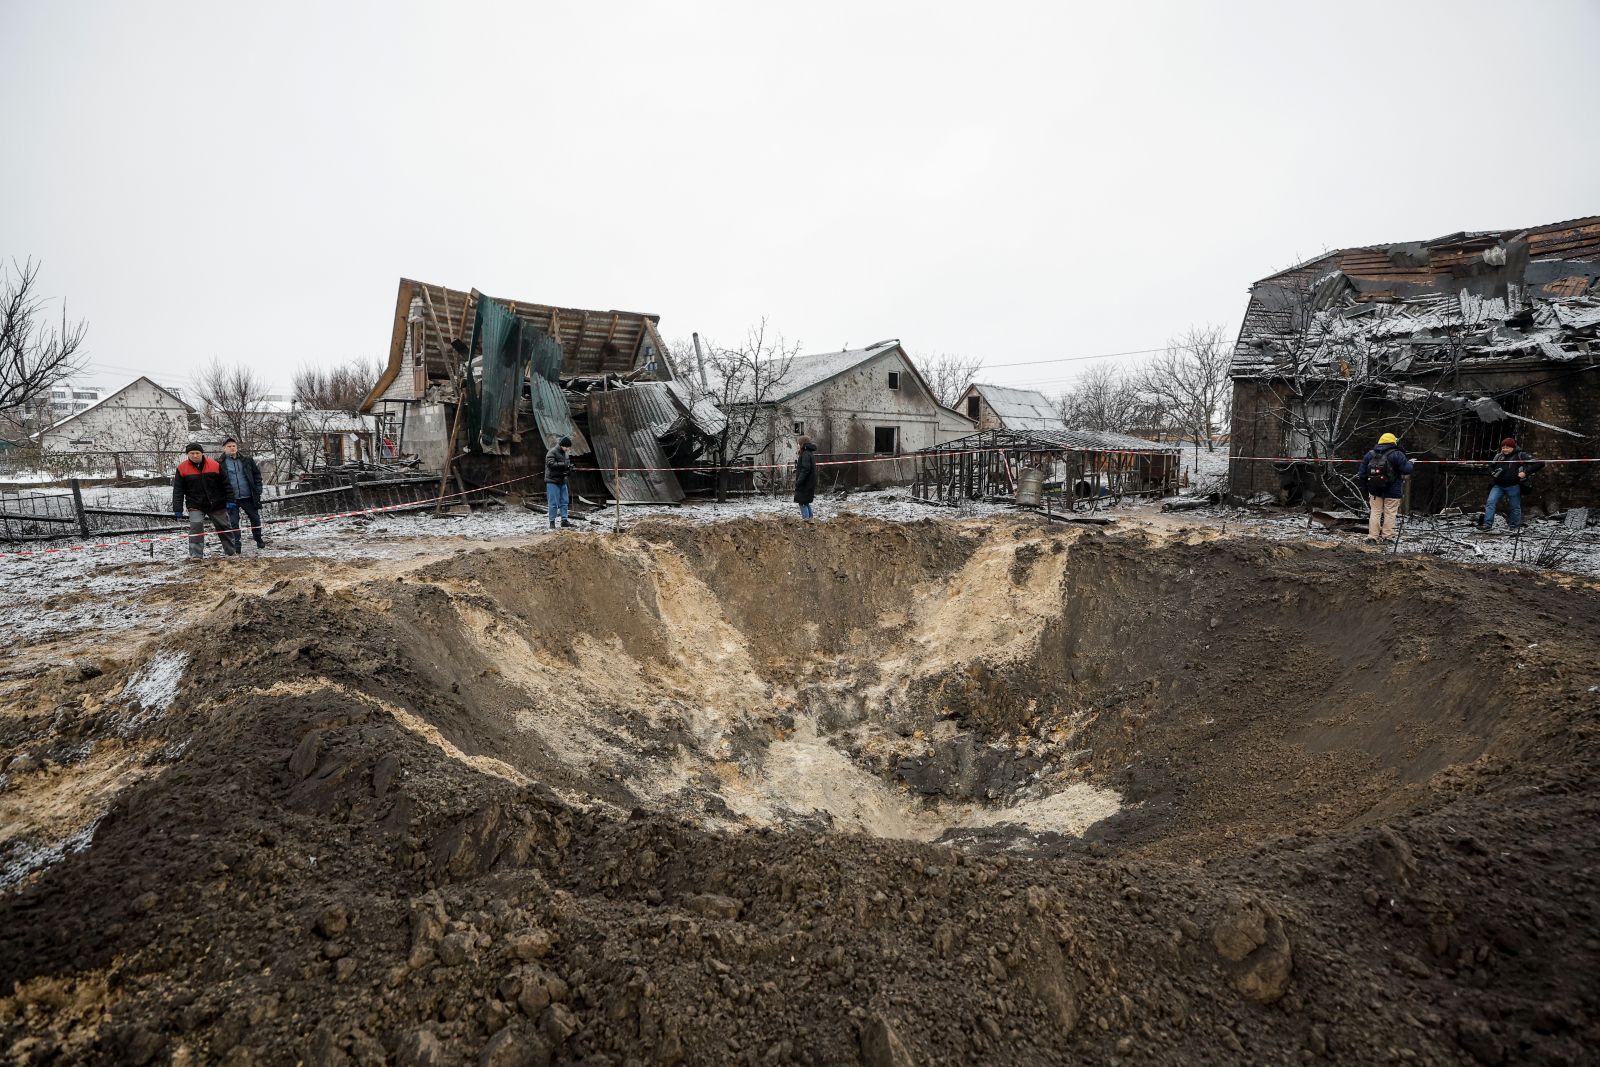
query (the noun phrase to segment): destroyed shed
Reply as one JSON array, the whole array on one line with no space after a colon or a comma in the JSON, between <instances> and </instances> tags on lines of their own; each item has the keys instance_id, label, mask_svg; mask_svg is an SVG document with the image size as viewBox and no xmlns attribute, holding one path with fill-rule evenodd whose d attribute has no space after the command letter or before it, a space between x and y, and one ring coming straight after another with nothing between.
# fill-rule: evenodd
<instances>
[{"instance_id":1,"label":"destroyed shed","mask_svg":"<svg viewBox=\"0 0 1600 1067\"><path fill-rule=\"evenodd\" d=\"M1134 496L1166 496L1176 491L1179 468L1179 451L1177 445L1162 445L1128 435L1099 431L988 429L919 450L913 493L919 499L949 505L964 500L1009 500L1029 507L1056 501L1069 508L1075 502Z\"/></svg>"},{"instance_id":2,"label":"destroyed shed","mask_svg":"<svg viewBox=\"0 0 1600 1067\"><path fill-rule=\"evenodd\" d=\"M1394 432L1411 458L1444 462L1418 465L1408 487L1412 509L1431 513L1450 506L1481 508L1487 482L1479 467L1508 435L1541 459L1593 459L1600 429L1600 215L1531 228L1457 233L1431 240L1337 250L1254 283L1232 360L1231 491L1237 495L1273 494L1281 503L1366 503L1354 480L1356 463L1383 432ZM1547 514L1600 500L1600 471L1591 463L1549 464L1534 482L1530 506Z\"/></svg>"},{"instance_id":3,"label":"destroyed shed","mask_svg":"<svg viewBox=\"0 0 1600 1067\"><path fill-rule=\"evenodd\" d=\"M957 411L940 404L898 339L890 339L862 348L792 358L769 395L760 405L765 423L764 448L755 463L777 465L781 470L796 460L800 435L808 436L816 446L818 462L833 462L819 476L819 490L866 485L907 485L915 478L916 464L902 456L971 432L975 424Z\"/></svg>"},{"instance_id":4,"label":"destroyed shed","mask_svg":"<svg viewBox=\"0 0 1600 1067\"><path fill-rule=\"evenodd\" d=\"M676 381L653 315L618 311L592 311L490 297L402 278L398 292L388 365L361 409L381 420L380 438L399 457L458 480L463 487L514 484L517 493L541 493L544 456L563 437L570 437L577 466L572 487L576 496L618 494L624 502L674 503L684 497L681 482L668 467L693 464L705 452L705 439L720 413L691 387Z\"/></svg>"}]
</instances>

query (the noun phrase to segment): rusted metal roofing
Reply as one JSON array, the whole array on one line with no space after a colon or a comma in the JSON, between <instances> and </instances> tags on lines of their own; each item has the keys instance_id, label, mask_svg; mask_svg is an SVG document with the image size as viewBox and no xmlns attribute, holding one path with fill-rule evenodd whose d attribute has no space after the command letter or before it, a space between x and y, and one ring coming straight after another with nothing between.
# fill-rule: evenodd
<instances>
[{"instance_id":1,"label":"rusted metal roofing","mask_svg":"<svg viewBox=\"0 0 1600 1067\"><path fill-rule=\"evenodd\" d=\"M604 311L566 308L522 301L500 299L520 320L549 334L562 348L562 375L622 373L648 367L660 378L673 377L665 346L656 329L658 315L612 310ZM467 342L477 308L477 292L455 290L439 285L402 278L398 290L388 364L362 408L368 411L394 382L403 368L422 368L425 382L449 380L451 365L459 360L451 351L451 341Z\"/></svg>"},{"instance_id":2,"label":"rusted metal roofing","mask_svg":"<svg viewBox=\"0 0 1600 1067\"><path fill-rule=\"evenodd\" d=\"M661 445L656 428L670 425L682 417L667 390L636 387L592 392L587 397L590 440L601 475L615 498L625 503L679 503L686 497Z\"/></svg>"}]
</instances>

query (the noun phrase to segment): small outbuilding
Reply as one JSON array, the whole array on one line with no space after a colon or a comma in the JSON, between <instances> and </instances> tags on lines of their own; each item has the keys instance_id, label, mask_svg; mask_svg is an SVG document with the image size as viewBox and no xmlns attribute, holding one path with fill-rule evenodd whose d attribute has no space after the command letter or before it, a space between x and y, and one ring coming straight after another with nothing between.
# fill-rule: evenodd
<instances>
[{"instance_id":1,"label":"small outbuilding","mask_svg":"<svg viewBox=\"0 0 1600 1067\"><path fill-rule=\"evenodd\" d=\"M1038 391L978 383L972 383L956 403L956 408L975 423L978 430L1004 429L1008 430L1058 432L1068 430L1059 413L1044 394Z\"/></svg>"}]
</instances>

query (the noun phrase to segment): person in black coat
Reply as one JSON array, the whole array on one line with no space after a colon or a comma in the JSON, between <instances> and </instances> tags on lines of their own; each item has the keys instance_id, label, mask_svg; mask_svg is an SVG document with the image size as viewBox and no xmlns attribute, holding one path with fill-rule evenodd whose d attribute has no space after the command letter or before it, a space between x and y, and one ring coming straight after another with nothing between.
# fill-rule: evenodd
<instances>
[{"instance_id":1,"label":"person in black coat","mask_svg":"<svg viewBox=\"0 0 1600 1067\"><path fill-rule=\"evenodd\" d=\"M572 444L570 437L563 436L556 447L547 451L545 459L545 474L548 518L550 527L555 529L559 517L560 526L566 528L571 526L569 520L570 490L568 479L574 465L570 452Z\"/></svg>"},{"instance_id":2,"label":"person in black coat","mask_svg":"<svg viewBox=\"0 0 1600 1067\"><path fill-rule=\"evenodd\" d=\"M799 506L801 517L808 520L813 517L811 504L815 497L817 475L815 455L816 447L806 435L799 438L799 449L795 465L795 486L793 499Z\"/></svg>"},{"instance_id":3,"label":"person in black coat","mask_svg":"<svg viewBox=\"0 0 1600 1067\"><path fill-rule=\"evenodd\" d=\"M204 525L208 517L221 540L225 555L239 555L240 549L234 544L232 515L237 510L237 502L217 461L206 456L199 443L190 443L186 448L187 458L178 464L173 479L173 511L175 518L182 519L187 515L189 524L188 553L191 559L203 558L204 553Z\"/></svg>"},{"instance_id":4,"label":"person in black coat","mask_svg":"<svg viewBox=\"0 0 1600 1067\"><path fill-rule=\"evenodd\" d=\"M1485 532L1491 532L1500 499L1507 499L1509 529L1514 533L1520 529L1522 518L1522 495L1529 487L1529 477L1545 466L1519 447L1514 437L1507 437L1501 443L1500 449L1488 464L1491 485L1480 527Z\"/></svg>"}]
</instances>

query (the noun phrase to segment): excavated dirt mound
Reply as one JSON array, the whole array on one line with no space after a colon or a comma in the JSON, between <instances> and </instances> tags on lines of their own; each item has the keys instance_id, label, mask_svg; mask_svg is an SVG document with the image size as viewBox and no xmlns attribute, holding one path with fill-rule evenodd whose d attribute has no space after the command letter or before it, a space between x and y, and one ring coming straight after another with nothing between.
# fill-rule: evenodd
<instances>
[{"instance_id":1,"label":"excavated dirt mound","mask_svg":"<svg viewBox=\"0 0 1600 1067\"><path fill-rule=\"evenodd\" d=\"M767 521L693 527L671 521L467 554L334 588L295 572L263 594L236 594L128 660L71 661L11 692L0 728L0 1044L14 1063L434 1064L1187 1063L1581 1063L1600 1057L1600 865L1596 762L1600 590L1511 571L1471 570L1346 549L1064 531L1026 522Z\"/></svg>"}]
</instances>

